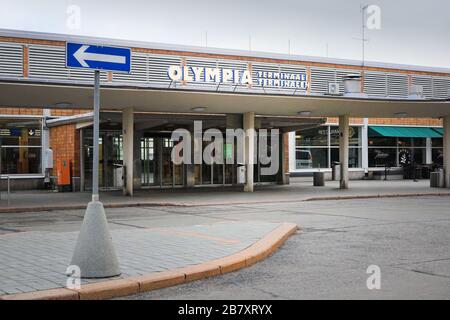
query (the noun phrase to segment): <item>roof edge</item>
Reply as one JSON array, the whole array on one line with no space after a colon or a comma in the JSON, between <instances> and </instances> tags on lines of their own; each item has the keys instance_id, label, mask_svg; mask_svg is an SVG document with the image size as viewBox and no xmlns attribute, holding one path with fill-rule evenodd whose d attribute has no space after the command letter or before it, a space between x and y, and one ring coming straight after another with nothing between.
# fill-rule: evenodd
<instances>
[{"instance_id":1,"label":"roof edge","mask_svg":"<svg viewBox=\"0 0 450 320\"><path fill-rule=\"evenodd\" d=\"M58 33L49 33L32 31L5 29L0 29L0 37L4 37L21 38L39 40L62 41L73 41L90 43L95 44L105 44L117 46L123 46L136 48L185 52L200 53L245 57L252 58L261 58L281 60L302 61L306 62L343 65L348 66L381 68L436 73L445 73L450 74L450 68L444 68L379 62L367 61L362 64L362 61L358 60L319 57L315 56L283 54L279 53L230 49L207 47L182 45L119 39L74 35Z\"/></svg>"}]
</instances>

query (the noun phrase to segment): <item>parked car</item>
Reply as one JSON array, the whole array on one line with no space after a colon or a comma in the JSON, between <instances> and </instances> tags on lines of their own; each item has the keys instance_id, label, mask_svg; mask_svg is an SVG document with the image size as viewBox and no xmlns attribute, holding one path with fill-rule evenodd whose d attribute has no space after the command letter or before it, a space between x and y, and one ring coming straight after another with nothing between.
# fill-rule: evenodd
<instances>
[{"instance_id":1,"label":"parked car","mask_svg":"<svg viewBox=\"0 0 450 320\"><path fill-rule=\"evenodd\" d=\"M308 150L296 150L296 168L299 169L303 169L312 168L313 166L312 156L310 151Z\"/></svg>"}]
</instances>

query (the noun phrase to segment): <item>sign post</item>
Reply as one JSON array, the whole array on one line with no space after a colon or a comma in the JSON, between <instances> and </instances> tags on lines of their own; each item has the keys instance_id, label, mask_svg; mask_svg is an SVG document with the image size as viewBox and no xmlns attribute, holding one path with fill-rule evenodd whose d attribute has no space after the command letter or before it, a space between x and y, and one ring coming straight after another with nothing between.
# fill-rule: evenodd
<instances>
[{"instance_id":1,"label":"sign post","mask_svg":"<svg viewBox=\"0 0 450 320\"><path fill-rule=\"evenodd\" d=\"M71 43L66 43L66 66L69 68L82 68L94 70L94 106L93 129L93 147L92 200L88 204L71 262L71 266L79 267L81 278L102 278L120 275L121 271L110 233L103 204L99 200L99 141L100 107L100 70L116 71L121 72L130 72L131 50L126 48L121 48Z\"/></svg>"},{"instance_id":2,"label":"sign post","mask_svg":"<svg viewBox=\"0 0 450 320\"><path fill-rule=\"evenodd\" d=\"M93 163L92 192L92 201L99 201L99 195L98 184L99 176L98 172L99 168L99 142L100 104L100 71L95 69L94 90L94 104L93 127Z\"/></svg>"}]
</instances>

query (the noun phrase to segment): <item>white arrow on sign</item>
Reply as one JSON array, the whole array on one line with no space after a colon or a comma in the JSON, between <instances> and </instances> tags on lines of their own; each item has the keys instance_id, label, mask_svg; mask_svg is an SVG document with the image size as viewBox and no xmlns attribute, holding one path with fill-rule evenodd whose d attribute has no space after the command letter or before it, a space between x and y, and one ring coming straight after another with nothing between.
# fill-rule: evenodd
<instances>
[{"instance_id":1,"label":"white arrow on sign","mask_svg":"<svg viewBox=\"0 0 450 320\"><path fill-rule=\"evenodd\" d=\"M103 54L85 52L89 47L89 45L82 45L73 55L78 62L84 67L89 67L89 66L86 62L86 60L93 61L106 62L124 64L126 63L126 57L122 56Z\"/></svg>"}]
</instances>

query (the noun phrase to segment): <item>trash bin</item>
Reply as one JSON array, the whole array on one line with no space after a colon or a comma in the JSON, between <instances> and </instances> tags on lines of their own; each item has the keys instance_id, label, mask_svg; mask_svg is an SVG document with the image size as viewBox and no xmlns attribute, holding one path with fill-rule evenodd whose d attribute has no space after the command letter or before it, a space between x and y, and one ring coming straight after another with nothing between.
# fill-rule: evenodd
<instances>
[{"instance_id":1,"label":"trash bin","mask_svg":"<svg viewBox=\"0 0 450 320\"><path fill-rule=\"evenodd\" d=\"M318 172L314 172L313 175L313 186L324 186L325 184L325 179L324 172L320 172L320 171Z\"/></svg>"},{"instance_id":2,"label":"trash bin","mask_svg":"<svg viewBox=\"0 0 450 320\"><path fill-rule=\"evenodd\" d=\"M113 175L113 183L114 187L120 188L118 187L123 187L123 165L119 164L114 164Z\"/></svg>"},{"instance_id":3,"label":"trash bin","mask_svg":"<svg viewBox=\"0 0 450 320\"><path fill-rule=\"evenodd\" d=\"M335 181L339 181L340 179L340 162L339 162L336 161L332 163L332 180Z\"/></svg>"},{"instance_id":4,"label":"trash bin","mask_svg":"<svg viewBox=\"0 0 450 320\"><path fill-rule=\"evenodd\" d=\"M433 188L438 188L439 186L439 172L431 172L430 175L430 187Z\"/></svg>"},{"instance_id":5,"label":"trash bin","mask_svg":"<svg viewBox=\"0 0 450 320\"><path fill-rule=\"evenodd\" d=\"M444 188L445 186L445 180L444 169L441 168L436 171L432 172L430 175L430 187L437 188Z\"/></svg>"},{"instance_id":6,"label":"trash bin","mask_svg":"<svg viewBox=\"0 0 450 320\"><path fill-rule=\"evenodd\" d=\"M246 168L244 164L238 164L237 167L237 183L240 184L244 184L246 181Z\"/></svg>"}]
</instances>

